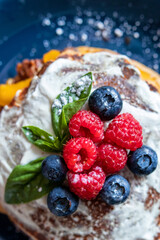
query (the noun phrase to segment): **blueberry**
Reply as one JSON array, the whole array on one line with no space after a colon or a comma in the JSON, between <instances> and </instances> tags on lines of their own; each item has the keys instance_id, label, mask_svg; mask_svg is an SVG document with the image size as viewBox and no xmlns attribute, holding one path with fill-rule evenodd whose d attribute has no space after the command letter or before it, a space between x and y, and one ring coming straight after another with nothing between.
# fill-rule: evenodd
<instances>
[{"instance_id":1,"label":"blueberry","mask_svg":"<svg viewBox=\"0 0 160 240\"><path fill-rule=\"evenodd\" d=\"M54 215L59 216L66 216L70 215L76 211L79 203L79 199L76 195L69 191L69 189L65 187L55 187L49 194L47 200L47 204L49 209Z\"/></svg>"},{"instance_id":2,"label":"blueberry","mask_svg":"<svg viewBox=\"0 0 160 240\"><path fill-rule=\"evenodd\" d=\"M156 169L158 162L158 158L156 152L151 148L147 146L143 145L140 149L139 147L136 151L130 153L129 157L128 158L127 164L129 168L134 174L141 175L147 175L151 173Z\"/></svg>"},{"instance_id":3,"label":"blueberry","mask_svg":"<svg viewBox=\"0 0 160 240\"><path fill-rule=\"evenodd\" d=\"M43 160L42 165L42 173L44 177L51 181L55 183L62 182L65 180L67 171L67 168L64 161L62 157L58 155L50 155Z\"/></svg>"},{"instance_id":4,"label":"blueberry","mask_svg":"<svg viewBox=\"0 0 160 240\"><path fill-rule=\"evenodd\" d=\"M119 175L112 175L107 178L100 193L100 196L107 204L112 205L123 203L128 197L130 192L130 185L128 181L123 177Z\"/></svg>"},{"instance_id":5,"label":"blueberry","mask_svg":"<svg viewBox=\"0 0 160 240\"><path fill-rule=\"evenodd\" d=\"M89 100L89 107L91 111L95 113L104 121L110 120L116 117L120 112L122 108L122 100L120 94L112 87L108 86L104 86L97 89L90 95Z\"/></svg>"}]
</instances>

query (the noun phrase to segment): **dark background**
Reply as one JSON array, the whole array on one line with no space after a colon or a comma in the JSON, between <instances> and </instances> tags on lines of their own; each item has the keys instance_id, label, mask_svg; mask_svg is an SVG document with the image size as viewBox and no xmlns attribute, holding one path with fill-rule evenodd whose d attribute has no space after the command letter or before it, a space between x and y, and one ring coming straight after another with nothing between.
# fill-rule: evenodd
<instances>
[{"instance_id":1,"label":"dark background","mask_svg":"<svg viewBox=\"0 0 160 240\"><path fill-rule=\"evenodd\" d=\"M7 78L15 76L15 67L17 62L25 58L41 58L43 53L53 48L62 49L68 46L75 46L84 45L108 48L112 49L136 59L157 71L160 72L160 16L159 12L160 8L160 1L156 0L133 0L131 1L123 0L60 0L56 1L52 0L0 0L0 82L5 82ZM0 214L0 240L24 240L28 238L14 228L6 216ZM123 36L117 37L115 33L116 28L120 29Z\"/></svg>"}]
</instances>

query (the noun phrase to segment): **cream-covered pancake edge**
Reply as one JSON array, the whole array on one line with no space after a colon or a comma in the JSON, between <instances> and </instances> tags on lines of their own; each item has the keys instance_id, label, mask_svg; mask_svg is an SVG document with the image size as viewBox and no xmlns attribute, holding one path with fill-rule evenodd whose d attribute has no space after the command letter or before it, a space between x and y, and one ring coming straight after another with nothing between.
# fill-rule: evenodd
<instances>
[{"instance_id":1,"label":"cream-covered pancake edge","mask_svg":"<svg viewBox=\"0 0 160 240\"><path fill-rule=\"evenodd\" d=\"M92 220L94 217L90 214L90 210L84 201L80 201L78 211L88 223L88 226L81 224L81 227L75 224L70 228L62 222L59 218L52 215L47 208L46 201L46 197L29 203L24 205L9 205L4 202L4 194L5 184L8 177L13 168L18 164L25 164L39 157L48 155L28 142L21 132L21 126L33 125L41 128L48 132L53 133L51 121L51 106L56 96L64 90L69 85L87 72L92 71L94 81L94 86L93 91L96 87L97 81L97 74L111 78L115 77L118 79L124 78L123 67L120 63L127 57L120 55L114 55L104 52L98 53L90 53L83 56L83 61L79 62L61 58L52 63L46 70L42 76L33 78L31 85L25 99L20 108L14 107L10 108L6 106L1 113L0 118L0 189L1 193L0 198L0 202L7 212L25 226L44 235L48 234L47 239L55 238L60 239L64 232L68 231L70 236L77 234L84 236L91 233L95 237L92 239L106 239L107 234L110 234L110 239L117 240L117 235L119 240L135 240L139 238L146 240L152 240L157 235L159 230L156 220L159 214L160 198L151 208L147 209L145 205L149 189L151 188L160 193L160 164L158 164L157 170L152 174L146 177L135 177L126 167L119 173L128 179L131 185L131 191L129 199L123 204L115 206L111 212L102 215L97 222ZM140 79L138 70L129 64L128 68L132 69L134 73L127 81L133 88L137 95L137 101L143 101L151 110L147 110L129 102L125 98L125 91L121 94L123 101L123 107L122 112L129 112L139 121L143 128L144 143L154 149L157 153L160 160L160 94L150 91L149 87L146 82ZM37 221L34 221L32 217L39 207L44 209L46 219L43 226L50 226L50 231L41 228ZM109 221L113 228L103 230L101 234L101 238L98 237L96 229L96 223L98 228L100 221ZM49 219L51 218L55 220L55 227ZM76 224L76 219L72 214L71 218ZM87 103L84 107L87 108Z\"/></svg>"}]
</instances>

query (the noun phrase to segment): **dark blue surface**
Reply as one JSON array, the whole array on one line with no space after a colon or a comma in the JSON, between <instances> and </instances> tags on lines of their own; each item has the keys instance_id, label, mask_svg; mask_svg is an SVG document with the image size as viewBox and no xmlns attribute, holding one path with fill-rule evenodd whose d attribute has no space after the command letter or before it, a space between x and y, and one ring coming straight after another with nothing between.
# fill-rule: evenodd
<instances>
[{"instance_id":1,"label":"dark blue surface","mask_svg":"<svg viewBox=\"0 0 160 240\"><path fill-rule=\"evenodd\" d=\"M89 45L94 46L109 48L131 56L136 59L149 66L159 70L159 60L154 59L160 51L159 36L157 37L157 31L160 27L160 17L159 12L160 2L155 0L127 1L122 0L116 1L100 1L94 0L72 1L66 0L54 1L50 0L46 1L40 0L7 0L3 1L0 1L0 19L1 23L0 32L0 79L3 83L8 77L14 76L16 62L22 60L23 58L42 57L43 53L52 48L62 49L67 46ZM110 40L104 41L102 37L95 37L96 28L94 27L88 26L88 18L99 19L103 21L105 17L113 18L114 12L118 12L118 17L113 20L113 29L120 26L123 22L127 21L133 27L136 21L140 21L141 25L137 27L140 37L135 39L130 32L130 30L125 31L123 38L116 38L112 32L108 39ZM60 36L56 35L57 21L59 17L65 15L67 24L64 27L64 34ZM74 25L74 19L75 15L80 15L84 20L82 25ZM52 23L50 26L43 26L43 21L46 16ZM88 33L88 39L82 42L80 34L84 32ZM75 33L77 40L72 42L69 38L69 33ZM130 40L130 44L125 44L124 36L129 36ZM88 9L92 10L92 16L90 17L86 11ZM97 15L101 13L106 16ZM81 9L76 6L81 5ZM45 41L48 45L46 47ZM153 47L157 45L159 47Z\"/></svg>"},{"instance_id":2,"label":"dark blue surface","mask_svg":"<svg viewBox=\"0 0 160 240\"><path fill-rule=\"evenodd\" d=\"M142 1L133 0L129 1L125 0L72 0L60 0L56 1L50 0L0 0L0 82L5 82L8 77L14 76L16 63L24 58L32 58L41 57L43 53L52 48L62 49L67 46L87 45L108 48L116 50L142 62L156 70L159 71L160 37L160 16L159 12L160 6L160 1L156 0L140 0ZM27 239L15 230L13 226L5 216L1 214L0 219L0 239L8 240L13 239ZM108 37L102 36L102 32L98 27L89 25L88 22L92 19L103 22L108 17L109 25L106 26L111 30ZM66 25L60 28L65 32L61 35L57 35L56 30L59 27L57 21L61 16L65 16ZM114 28L125 28L122 38L115 37ZM79 16L83 20L83 24L75 24L75 16ZM49 20L49 22L44 22L45 19Z\"/></svg>"},{"instance_id":3,"label":"dark blue surface","mask_svg":"<svg viewBox=\"0 0 160 240\"><path fill-rule=\"evenodd\" d=\"M17 229L15 229L14 225L11 223L9 219L5 215L1 214L0 217L0 240L28 240L28 237L26 236Z\"/></svg>"}]
</instances>

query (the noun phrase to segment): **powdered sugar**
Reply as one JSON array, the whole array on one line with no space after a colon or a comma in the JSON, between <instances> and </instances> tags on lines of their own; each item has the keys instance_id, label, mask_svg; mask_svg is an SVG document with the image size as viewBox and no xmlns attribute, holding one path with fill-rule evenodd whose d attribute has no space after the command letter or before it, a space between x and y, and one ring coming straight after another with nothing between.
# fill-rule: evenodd
<instances>
[{"instance_id":1,"label":"powdered sugar","mask_svg":"<svg viewBox=\"0 0 160 240\"><path fill-rule=\"evenodd\" d=\"M76 93L77 97L79 97L84 90L85 88L89 87L90 83L91 85L91 80L89 76L87 75L84 76L76 81L73 86L71 91L72 93Z\"/></svg>"},{"instance_id":2,"label":"powdered sugar","mask_svg":"<svg viewBox=\"0 0 160 240\"><path fill-rule=\"evenodd\" d=\"M74 98L76 100L78 100L83 91L87 88L88 88L91 83L91 78L87 75L85 75L74 82L73 85L70 85L71 88L70 89L68 92L64 91L61 94L59 98L60 99L55 99L52 105L52 108L57 108L58 110L58 115L60 115L62 111L63 106L69 103L72 103L73 101L73 98L72 94L70 97L70 93L71 94L75 93L76 95Z\"/></svg>"}]
</instances>

